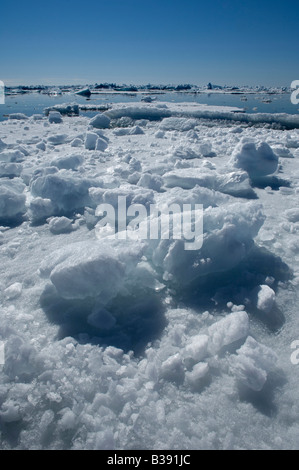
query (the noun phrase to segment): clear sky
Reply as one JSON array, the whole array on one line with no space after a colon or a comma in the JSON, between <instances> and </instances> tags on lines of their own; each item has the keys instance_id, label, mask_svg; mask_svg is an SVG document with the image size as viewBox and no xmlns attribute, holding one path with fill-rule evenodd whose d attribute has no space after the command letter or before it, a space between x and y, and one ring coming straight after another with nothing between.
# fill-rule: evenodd
<instances>
[{"instance_id":1,"label":"clear sky","mask_svg":"<svg viewBox=\"0 0 299 470\"><path fill-rule=\"evenodd\" d=\"M215 84L236 84L289 86L292 80L299 79L299 0L293 0L137 0L1 0L0 9L0 58L0 79L7 84L81 84L107 82L144 84L149 83L182 83L205 84L210 81Z\"/></svg>"}]
</instances>

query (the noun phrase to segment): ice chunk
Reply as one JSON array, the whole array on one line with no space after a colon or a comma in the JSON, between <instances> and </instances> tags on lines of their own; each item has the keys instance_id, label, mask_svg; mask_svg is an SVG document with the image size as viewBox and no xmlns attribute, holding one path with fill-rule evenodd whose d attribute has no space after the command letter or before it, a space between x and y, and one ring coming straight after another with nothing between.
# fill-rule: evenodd
<instances>
[{"instance_id":1,"label":"ice chunk","mask_svg":"<svg viewBox=\"0 0 299 470\"><path fill-rule=\"evenodd\" d=\"M10 188L0 184L0 219L4 220L13 221L17 219L26 212L25 201L26 203L26 198L24 194L21 194L15 191L11 185L11 190Z\"/></svg>"},{"instance_id":2,"label":"ice chunk","mask_svg":"<svg viewBox=\"0 0 299 470\"><path fill-rule=\"evenodd\" d=\"M186 359L190 359L195 362L198 362L205 358L208 353L208 345L209 337L206 335L199 334L192 337L185 348L184 353L184 355Z\"/></svg>"},{"instance_id":3,"label":"ice chunk","mask_svg":"<svg viewBox=\"0 0 299 470\"><path fill-rule=\"evenodd\" d=\"M253 247L253 238L258 232L264 221L264 217L259 203L250 202L246 203L227 204L226 209L222 206L208 209L204 211L203 220L203 243L200 248L196 248L197 239L199 235L198 231L194 231L193 241L196 241L192 250L185 250L185 245L183 239L173 240L171 238L158 241L151 240L149 246L153 251L152 258L154 263L167 273L171 274L172 282L181 288L198 278L212 273L228 271L239 264ZM201 214L193 211L194 216L200 221Z\"/></svg>"},{"instance_id":4,"label":"ice chunk","mask_svg":"<svg viewBox=\"0 0 299 470\"><path fill-rule=\"evenodd\" d=\"M71 104L58 104L51 107L46 108L45 107L44 112L47 117L51 111L56 111L60 113L62 115L70 115L68 116L75 115L79 115L79 105L78 105L75 103Z\"/></svg>"},{"instance_id":5,"label":"ice chunk","mask_svg":"<svg viewBox=\"0 0 299 470\"><path fill-rule=\"evenodd\" d=\"M33 199L30 203L29 210L30 217L33 222L39 222L45 220L49 217L55 214L55 206L50 199L46 199L39 197Z\"/></svg>"},{"instance_id":6,"label":"ice chunk","mask_svg":"<svg viewBox=\"0 0 299 470\"><path fill-rule=\"evenodd\" d=\"M89 150L95 150L96 144L98 139L98 135L95 133L88 132L86 135L85 142L85 148Z\"/></svg>"},{"instance_id":7,"label":"ice chunk","mask_svg":"<svg viewBox=\"0 0 299 470\"><path fill-rule=\"evenodd\" d=\"M48 137L47 141L53 145L60 145L65 143L67 139L68 136L65 134L56 134Z\"/></svg>"},{"instance_id":8,"label":"ice chunk","mask_svg":"<svg viewBox=\"0 0 299 470\"><path fill-rule=\"evenodd\" d=\"M53 217L49 222L49 226L51 233L56 234L69 233L74 230L73 229L72 220L65 217Z\"/></svg>"},{"instance_id":9,"label":"ice chunk","mask_svg":"<svg viewBox=\"0 0 299 470\"><path fill-rule=\"evenodd\" d=\"M85 242L73 244L71 254L64 260L58 263L51 273L50 278L52 282L61 296L66 299L83 299L91 297L100 299L101 305L105 305L109 300L115 297L125 283L125 279L132 275L132 270L140 260L142 251L142 246L138 244L132 244L127 241L125 245L117 240L95 240L91 242ZM56 259L60 260L60 256Z\"/></svg>"},{"instance_id":10,"label":"ice chunk","mask_svg":"<svg viewBox=\"0 0 299 470\"><path fill-rule=\"evenodd\" d=\"M215 322L208 330L209 338L209 351L213 354L217 353L225 346L227 346L239 340L248 336L249 330L249 319L247 314L244 310L239 312L234 312L228 315L224 318L219 321Z\"/></svg>"},{"instance_id":11,"label":"ice chunk","mask_svg":"<svg viewBox=\"0 0 299 470\"><path fill-rule=\"evenodd\" d=\"M171 188L176 187L180 187L184 189L193 189L196 185L223 192L223 193L241 197L252 197L253 193L248 176L247 172L242 171L238 171L222 174L203 166L202 168L186 168L173 170L164 174L163 179L164 177L165 186Z\"/></svg>"},{"instance_id":12,"label":"ice chunk","mask_svg":"<svg viewBox=\"0 0 299 470\"><path fill-rule=\"evenodd\" d=\"M289 149L289 148L284 147L272 146L272 149L275 154L280 158L294 158L294 156Z\"/></svg>"},{"instance_id":13,"label":"ice chunk","mask_svg":"<svg viewBox=\"0 0 299 470\"><path fill-rule=\"evenodd\" d=\"M82 208L89 203L89 199L88 188L92 185L92 181L74 176L65 170L63 170L58 173L39 177L31 183L31 192L33 196L51 200L58 210L65 212Z\"/></svg>"},{"instance_id":14,"label":"ice chunk","mask_svg":"<svg viewBox=\"0 0 299 470\"><path fill-rule=\"evenodd\" d=\"M83 143L82 139L78 138L74 138L76 139L73 139L71 143L71 147L79 147L83 145Z\"/></svg>"},{"instance_id":15,"label":"ice chunk","mask_svg":"<svg viewBox=\"0 0 299 470\"><path fill-rule=\"evenodd\" d=\"M192 119L175 117L171 117L167 118L164 118L161 123L159 128L165 131L172 130L174 130L182 132L188 131L192 129L197 125L198 125L198 121L196 119Z\"/></svg>"},{"instance_id":16,"label":"ice chunk","mask_svg":"<svg viewBox=\"0 0 299 470\"><path fill-rule=\"evenodd\" d=\"M49 119L48 119L50 123L60 123L62 122L62 118L60 112L58 111L50 111L49 114Z\"/></svg>"},{"instance_id":17,"label":"ice chunk","mask_svg":"<svg viewBox=\"0 0 299 470\"><path fill-rule=\"evenodd\" d=\"M25 114L21 113L12 113L8 115L9 119L12 120L28 120L29 118Z\"/></svg>"},{"instance_id":18,"label":"ice chunk","mask_svg":"<svg viewBox=\"0 0 299 470\"><path fill-rule=\"evenodd\" d=\"M272 309L275 301L275 292L267 285L260 285L258 290L257 297L257 308L265 313L269 313Z\"/></svg>"},{"instance_id":19,"label":"ice chunk","mask_svg":"<svg viewBox=\"0 0 299 470\"><path fill-rule=\"evenodd\" d=\"M162 184L163 186L163 178L158 175L152 175L148 173L144 173L140 178L137 184L139 186L141 186L159 192L161 189Z\"/></svg>"},{"instance_id":20,"label":"ice chunk","mask_svg":"<svg viewBox=\"0 0 299 470\"><path fill-rule=\"evenodd\" d=\"M45 151L46 149L46 144L43 142L41 142L37 144L36 147L38 149L42 151Z\"/></svg>"},{"instance_id":21,"label":"ice chunk","mask_svg":"<svg viewBox=\"0 0 299 470\"><path fill-rule=\"evenodd\" d=\"M83 162L83 156L81 155L68 155L70 156L60 157L53 160L52 159L51 165L56 167L60 169L74 170L78 168Z\"/></svg>"},{"instance_id":22,"label":"ice chunk","mask_svg":"<svg viewBox=\"0 0 299 470\"><path fill-rule=\"evenodd\" d=\"M278 164L278 156L273 152L271 148L267 143L263 142L256 144L252 142L246 142L238 144L238 145L233 153L232 160L233 165L237 168L243 169L248 172L251 177L259 177L271 174L275 172L277 168Z\"/></svg>"},{"instance_id":23,"label":"ice chunk","mask_svg":"<svg viewBox=\"0 0 299 470\"><path fill-rule=\"evenodd\" d=\"M59 420L58 424L59 428L63 431L67 431L75 428L76 422L76 416L72 410L68 408L64 408L66 409L61 410L60 414L62 414L62 418Z\"/></svg>"},{"instance_id":24,"label":"ice chunk","mask_svg":"<svg viewBox=\"0 0 299 470\"><path fill-rule=\"evenodd\" d=\"M2 152L7 146L7 145L0 137L0 152Z\"/></svg>"},{"instance_id":25,"label":"ice chunk","mask_svg":"<svg viewBox=\"0 0 299 470\"><path fill-rule=\"evenodd\" d=\"M293 208L285 211L285 215L288 220L293 223L299 222L299 209L297 208Z\"/></svg>"},{"instance_id":26,"label":"ice chunk","mask_svg":"<svg viewBox=\"0 0 299 470\"><path fill-rule=\"evenodd\" d=\"M76 94L80 95L81 96L85 96L89 97L91 94L91 92L89 88L87 87L83 89L76 92Z\"/></svg>"},{"instance_id":27,"label":"ice chunk","mask_svg":"<svg viewBox=\"0 0 299 470\"><path fill-rule=\"evenodd\" d=\"M274 351L266 346L259 343L250 336L249 336L243 346L237 351L237 355L232 358L231 368L239 382L249 388L255 391L261 391L267 379L268 373L275 367L277 360L277 356Z\"/></svg>"},{"instance_id":28,"label":"ice chunk","mask_svg":"<svg viewBox=\"0 0 299 470\"><path fill-rule=\"evenodd\" d=\"M155 134L155 138L159 139L163 139L165 136L165 132L161 130L157 131Z\"/></svg>"},{"instance_id":29,"label":"ice chunk","mask_svg":"<svg viewBox=\"0 0 299 470\"><path fill-rule=\"evenodd\" d=\"M41 114L33 114L31 117L32 120L35 121L39 121L43 120L43 115Z\"/></svg>"},{"instance_id":30,"label":"ice chunk","mask_svg":"<svg viewBox=\"0 0 299 470\"><path fill-rule=\"evenodd\" d=\"M5 289L4 293L5 297L9 300L12 300L17 298L20 297L20 296L22 292L22 284L18 282L16 282Z\"/></svg>"},{"instance_id":31,"label":"ice chunk","mask_svg":"<svg viewBox=\"0 0 299 470\"><path fill-rule=\"evenodd\" d=\"M14 162L22 162L24 159L24 154L19 150L7 150L9 151L4 151L0 153L0 161L7 162L7 163Z\"/></svg>"},{"instance_id":32,"label":"ice chunk","mask_svg":"<svg viewBox=\"0 0 299 470\"><path fill-rule=\"evenodd\" d=\"M199 385L202 380L207 374L209 370L209 367L207 363L200 362L196 364L195 364L190 372L188 370L185 375L186 379L186 382L193 387Z\"/></svg>"},{"instance_id":33,"label":"ice chunk","mask_svg":"<svg viewBox=\"0 0 299 470\"><path fill-rule=\"evenodd\" d=\"M161 364L161 369L160 373L161 377L168 381L178 383L182 383L184 380L185 375L184 368L184 367L181 356L178 353L172 356L171 356Z\"/></svg>"},{"instance_id":34,"label":"ice chunk","mask_svg":"<svg viewBox=\"0 0 299 470\"><path fill-rule=\"evenodd\" d=\"M104 152L107 148L108 146L107 141L102 138L98 137L97 142L96 140L95 150Z\"/></svg>"},{"instance_id":35,"label":"ice chunk","mask_svg":"<svg viewBox=\"0 0 299 470\"><path fill-rule=\"evenodd\" d=\"M140 126L136 126L132 127L129 131L129 135L143 135L144 133L144 132Z\"/></svg>"},{"instance_id":36,"label":"ice chunk","mask_svg":"<svg viewBox=\"0 0 299 470\"><path fill-rule=\"evenodd\" d=\"M92 118L89 124L93 127L98 129L102 129L109 128L110 126L110 120L105 114L101 113Z\"/></svg>"},{"instance_id":37,"label":"ice chunk","mask_svg":"<svg viewBox=\"0 0 299 470\"><path fill-rule=\"evenodd\" d=\"M22 169L23 168L21 164L15 163L6 163L2 162L4 163L0 163L0 177L17 177L21 175Z\"/></svg>"}]
</instances>

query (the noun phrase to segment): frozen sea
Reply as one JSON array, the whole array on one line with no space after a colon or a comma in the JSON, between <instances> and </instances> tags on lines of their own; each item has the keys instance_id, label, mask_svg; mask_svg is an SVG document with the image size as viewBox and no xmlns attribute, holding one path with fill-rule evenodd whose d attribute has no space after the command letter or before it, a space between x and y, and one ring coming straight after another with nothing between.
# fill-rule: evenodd
<instances>
[{"instance_id":1,"label":"frozen sea","mask_svg":"<svg viewBox=\"0 0 299 470\"><path fill-rule=\"evenodd\" d=\"M299 319L298 315L299 257L299 118L297 108L289 103L288 95L274 95L270 104L248 96L248 102L240 101L240 96L158 95L154 103L141 103L140 97L98 96L95 103L111 105L106 112L70 116L53 111L47 116L42 111L47 106L75 102L74 96L51 97L31 94L7 98L0 115L14 113L0 122L0 438L1 449L152 449L156 450L227 449L298 449L299 435L298 389L299 385ZM203 244L197 250L186 250L183 239L142 237L140 230L153 219L159 224L159 216L143 216L131 237L115 237L111 231L111 220L104 226L98 209L103 203L118 212L119 197L126 198L127 205L166 207L175 203L179 208L203 205ZM235 113L235 107L248 107L246 113ZM77 103L94 104L78 96Z\"/></svg>"}]
</instances>

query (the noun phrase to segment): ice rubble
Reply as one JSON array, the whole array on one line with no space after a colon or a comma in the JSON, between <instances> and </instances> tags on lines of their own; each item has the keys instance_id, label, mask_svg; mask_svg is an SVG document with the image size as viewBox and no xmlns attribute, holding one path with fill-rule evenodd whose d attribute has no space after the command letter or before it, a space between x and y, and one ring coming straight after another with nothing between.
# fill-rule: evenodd
<instances>
[{"instance_id":1,"label":"ice rubble","mask_svg":"<svg viewBox=\"0 0 299 470\"><path fill-rule=\"evenodd\" d=\"M30 118L30 130L23 136L24 121L9 120L0 125L0 160L4 173L0 179L1 257L1 314L0 339L5 341L5 365L0 370L0 425L4 448L70 448L74 449L165 448L255 448L296 446L295 402L291 394L298 388L294 382L290 394L275 388L275 380L283 374L279 368L282 363L288 380L292 381L288 352L281 358L286 333L273 335L264 326L274 321L279 305L294 294L280 276L278 258L270 254L261 255L259 245L267 247L296 268L298 247L296 240L298 217L295 200L299 177L294 158L284 158L289 153L276 148L297 149L298 131L238 127L204 126L197 118L208 115L233 120L247 116L223 109L205 109L190 105L155 105L116 105L106 114L114 123L103 131L92 126L87 118L69 118L65 111L62 123L49 125L47 118L37 120ZM148 209L151 204L203 204L204 243L199 250L186 251L181 240L115 239L109 230L99 230L97 204L108 203L117 209L119 195L127 198L127 204L140 203ZM279 169L292 179L291 193L251 188L251 176L272 174ZM282 426L288 436L279 443L268 431L269 415L262 411L265 403L270 407L272 398L276 407L272 417L273 435L280 437ZM122 116L130 117L126 128L115 127ZM13 140L9 130L20 130L19 143ZM138 122L133 119L162 120L158 123ZM234 303L227 303L227 295L234 295ZM281 203L281 214L271 207ZM207 306L204 302L214 290ZM247 201L254 196L261 201ZM127 131L119 135L114 129ZM140 226L150 221L145 217Z\"/></svg>"}]
</instances>

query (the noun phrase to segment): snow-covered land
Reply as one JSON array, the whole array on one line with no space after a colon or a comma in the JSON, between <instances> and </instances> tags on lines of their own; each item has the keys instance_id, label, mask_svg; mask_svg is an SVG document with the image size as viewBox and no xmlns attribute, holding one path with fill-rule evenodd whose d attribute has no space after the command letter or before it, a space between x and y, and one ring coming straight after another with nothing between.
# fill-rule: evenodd
<instances>
[{"instance_id":1,"label":"snow-covered land","mask_svg":"<svg viewBox=\"0 0 299 470\"><path fill-rule=\"evenodd\" d=\"M298 449L299 429L299 367L290 361L292 342L299 339L298 295L299 227L299 115L246 114L235 108L210 107L196 104L137 103L133 104L114 104L108 111L93 118L82 117L72 104L34 116L14 115L0 124L0 315L0 345L4 344L5 362L0 367L0 430L1 448L9 449ZM114 238L108 226L102 228L97 206L108 203L116 209L120 195L127 198L127 203L140 205L203 204L203 244L199 250L185 250L183 240L133 237L127 240Z\"/></svg>"}]
</instances>

